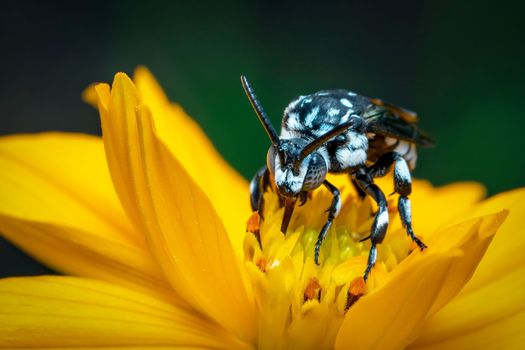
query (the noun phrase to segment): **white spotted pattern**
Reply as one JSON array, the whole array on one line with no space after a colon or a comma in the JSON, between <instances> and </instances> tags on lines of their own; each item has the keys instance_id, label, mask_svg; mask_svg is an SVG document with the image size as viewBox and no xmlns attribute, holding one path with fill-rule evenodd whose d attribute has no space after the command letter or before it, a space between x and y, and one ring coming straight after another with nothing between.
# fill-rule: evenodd
<instances>
[{"instance_id":1,"label":"white spotted pattern","mask_svg":"<svg viewBox=\"0 0 525 350\"><path fill-rule=\"evenodd\" d=\"M288 113L288 117L286 122L287 128L294 130L299 130L303 129L303 126L299 119L299 114L295 113Z\"/></svg>"},{"instance_id":2,"label":"white spotted pattern","mask_svg":"<svg viewBox=\"0 0 525 350\"><path fill-rule=\"evenodd\" d=\"M294 138L297 138L302 136L302 132L291 130L286 129L288 128L282 128L281 130L280 137L281 139L286 140Z\"/></svg>"},{"instance_id":3,"label":"white spotted pattern","mask_svg":"<svg viewBox=\"0 0 525 350\"><path fill-rule=\"evenodd\" d=\"M299 175L294 175L291 169L284 169L281 167L280 158L276 156L275 161L275 184L279 187L288 186L294 194L298 194L303 189L304 180L306 176L307 168L306 164L308 164L307 157L305 160L299 170Z\"/></svg>"},{"instance_id":4,"label":"white spotted pattern","mask_svg":"<svg viewBox=\"0 0 525 350\"><path fill-rule=\"evenodd\" d=\"M388 210L385 210L381 212L380 213L377 217L377 228L383 228L387 226L388 226L389 222Z\"/></svg>"},{"instance_id":5,"label":"white spotted pattern","mask_svg":"<svg viewBox=\"0 0 525 350\"><path fill-rule=\"evenodd\" d=\"M395 166L394 172L395 176L403 182L406 183L410 183L411 181L411 175L406 161L402 158L400 158L400 159L396 161Z\"/></svg>"},{"instance_id":6,"label":"white spotted pattern","mask_svg":"<svg viewBox=\"0 0 525 350\"><path fill-rule=\"evenodd\" d=\"M347 134L349 137L349 144L351 148L356 149L364 149L366 152L368 149L368 139L365 134L358 133L351 131L350 130Z\"/></svg>"},{"instance_id":7,"label":"white spotted pattern","mask_svg":"<svg viewBox=\"0 0 525 350\"><path fill-rule=\"evenodd\" d=\"M412 217L411 211L411 207L410 200L411 199L407 198L403 201L403 208L405 212L407 217L410 218ZM401 201L400 202L401 204Z\"/></svg>"},{"instance_id":8,"label":"white spotted pattern","mask_svg":"<svg viewBox=\"0 0 525 350\"><path fill-rule=\"evenodd\" d=\"M337 217L340 212L342 205L340 196L338 196L335 204L335 211L334 216Z\"/></svg>"},{"instance_id":9,"label":"white spotted pattern","mask_svg":"<svg viewBox=\"0 0 525 350\"><path fill-rule=\"evenodd\" d=\"M328 115L332 117L335 116L337 116L340 112L340 110L335 108L332 108L328 110Z\"/></svg>"},{"instance_id":10,"label":"white spotted pattern","mask_svg":"<svg viewBox=\"0 0 525 350\"><path fill-rule=\"evenodd\" d=\"M341 100L340 98L340 103L349 108L352 108L353 106L353 105L348 99L344 98L342 98Z\"/></svg>"},{"instance_id":11,"label":"white spotted pattern","mask_svg":"<svg viewBox=\"0 0 525 350\"><path fill-rule=\"evenodd\" d=\"M312 124L319 112L319 108L320 107L316 106L309 112L305 119L305 122L304 122L307 127L312 127Z\"/></svg>"},{"instance_id":12,"label":"white spotted pattern","mask_svg":"<svg viewBox=\"0 0 525 350\"><path fill-rule=\"evenodd\" d=\"M344 123L348 121L350 117L350 114L354 111L350 109L341 117L340 123Z\"/></svg>"},{"instance_id":13,"label":"white spotted pattern","mask_svg":"<svg viewBox=\"0 0 525 350\"><path fill-rule=\"evenodd\" d=\"M356 150L352 151L347 147L341 147L336 152L336 158L341 165L342 168L353 167L364 164L367 158L367 154L365 150L361 149Z\"/></svg>"}]
</instances>

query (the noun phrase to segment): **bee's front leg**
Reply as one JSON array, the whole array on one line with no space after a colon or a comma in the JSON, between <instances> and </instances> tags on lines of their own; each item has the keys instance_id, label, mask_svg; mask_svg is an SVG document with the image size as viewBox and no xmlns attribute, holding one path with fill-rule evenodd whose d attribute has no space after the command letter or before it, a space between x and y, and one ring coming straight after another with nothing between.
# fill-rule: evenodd
<instances>
[{"instance_id":1,"label":"bee's front leg","mask_svg":"<svg viewBox=\"0 0 525 350\"><path fill-rule=\"evenodd\" d=\"M266 189L270 186L270 182L269 173L267 166L264 166L255 174L250 183L250 199L252 211L257 211L261 218L263 218L264 200L263 196Z\"/></svg>"}]
</instances>

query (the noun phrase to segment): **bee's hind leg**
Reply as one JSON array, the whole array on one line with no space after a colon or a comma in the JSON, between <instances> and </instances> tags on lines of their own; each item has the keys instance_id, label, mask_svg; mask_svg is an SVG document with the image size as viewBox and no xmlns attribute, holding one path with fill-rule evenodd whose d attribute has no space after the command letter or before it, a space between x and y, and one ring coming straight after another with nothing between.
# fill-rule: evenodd
<instances>
[{"instance_id":1,"label":"bee's hind leg","mask_svg":"<svg viewBox=\"0 0 525 350\"><path fill-rule=\"evenodd\" d=\"M397 152L390 152L382 155L375 164L368 168L368 173L373 177L380 177L385 175L394 163L394 186L395 192L399 194L398 205L399 214L403 225L408 235L418 246L422 250L427 247L415 234L412 227L411 206L408 196L410 195L412 188L411 174L407 163L403 157Z\"/></svg>"}]
</instances>

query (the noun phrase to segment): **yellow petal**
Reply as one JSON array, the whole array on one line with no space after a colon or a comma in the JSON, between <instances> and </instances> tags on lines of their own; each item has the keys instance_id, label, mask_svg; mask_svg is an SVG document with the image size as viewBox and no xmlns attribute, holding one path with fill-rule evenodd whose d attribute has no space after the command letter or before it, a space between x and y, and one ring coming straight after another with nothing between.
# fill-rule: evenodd
<instances>
[{"instance_id":1,"label":"yellow petal","mask_svg":"<svg viewBox=\"0 0 525 350\"><path fill-rule=\"evenodd\" d=\"M158 300L155 296L130 290L107 283L93 280L61 276L41 277L0 279L0 348L73 348L82 347L92 349L104 347L133 348L139 346L152 348L173 346L219 348L230 348L242 346L219 328L195 314Z\"/></svg>"},{"instance_id":2,"label":"yellow petal","mask_svg":"<svg viewBox=\"0 0 525 350\"><path fill-rule=\"evenodd\" d=\"M122 210L114 191L108 173L100 138L84 135L49 133L45 134L9 136L0 139L0 233L32 255L59 271L78 275L123 282L127 280L138 285L167 285L161 272L144 245L144 238L132 229Z\"/></svg>"},{"instance_id":3,"label":"yellow petal","mask_svg":"<svg viewBox=\"0 0 525 350\"><path fill-rule=\"evenodd\" d=\"M458 236L446 249L434 248L430 247L423 253L416 251L398 265L385 285L361 299L350 309L346 315L336 341L336 349L402 349L416 337L423 322L429 313L433 312L453 296L464 286L481 257L497 227L495 223L500 222L505 212L477 220L471 220L469 224L460 225L442 232L449 237Z\"/></svg>"},{"instance_id":4,"label":"yellow petal","mask_svg":"<svg viewBox=\"0 0 525 350\"><path fill-rule=\"evenodd\" d=\"M463 253L462 258L451 267L447 274L447 281L441 288L440 293L436 299L432 308L429 312L429 316L434 313L448 303L465 285L471 278L483 257L493 237L501 226L505 221L508 215L508 210L503 210L498 213L471 220L458 224L429 237L428 243L433 249L431 250L445 252L460 249Z\"/></svg>"},{"instance_id":5,"label":"yellow petal","mask_svg":"<svg viewBox=\"0 0 525 350\"><path fill-rule=\"evenodd\" d=\"M522 347L525 333L525 298L523 292L525 285L525 257L523 253L525 246L525 236L523 226L523 218L525 214L525 188L498 195L481 203L466 214L474 216L505 208L510 211L507 219L500 228L473 277L458 296L433 316L425 322L421 335L411 347L416 348L438 349L443 348L472 348L476 347L509 349Z\"/></svg>"},{"instance_id":6,"label":"yellow petal","mask_svg":"<svg viewBox=\"0 0 525 350\"><path fill-rule=\"evenodd\" d=\"M493 282L495 278L502 277L525 264L525 228L524 224L525 212L525 188L502 193L484 201L465 213L464 217L474 217L505 209L509 210L509 215L499 230L478 268L473 278L466 287L467 290L473 290Z\"/></svg>"},{"instance_id":7,"label":"yellow petal","mask_svg":"<svg viewBox=\"0 0 525 350\"><path fill-rule=\"evenodd\" d=\"M171 104L152 74L145 67L140 67L135 72L134 79L143 101L150 109L154 117L156 129L159 137L167 146L209 198L213 206L220 216L231 238L237 254L241 258L245 227L245 222L250 215L248 185L245 179L240 176L220 155L202 130L193 119L190 118L180 106ZM228 127L224 124L225 132Z\"/></svg>"},{"instance_id":8,"label":"yellow petal","mask_svg":"<svg viewBox=\"0 0 525 350\"><path fill-rule=\"evenodd\" d=\"M133 171L143 173L135 178L144 178L145 184L136 184L142 211L147 220L148 237L151 242L152 248L176 290L197 309L215 319L243 339L252 340L254 328L254 312L252 303L247 294L244 281L230 242L223 225L208 199L182 166L155 134L152 118L147 108L138 106L137 111L137 120L139 124L139 137L138 141L140 152L136 156L141 162L141 166Z\"/></svg>"},{"instance_id":9,"label":"yellow petal","mask_svg":"<svg viewBox=\"0 0 525 350\"><path fill-rule=\"evenodd\" d=\"M123 207L129 219L136 228L141 232L145 231L144 218L138 208L134 183L144 181L133 177L137 175L131 170L138 166L137 153L137 143L133 142L137 137L137 126L135 120L135 107L141 103L140 99L135 88L127 76L123 73L116 73L111 92L106 84L95 85L94 89L98 96L98 103L102 129L105 153L113 184Z\"/></svg>"},{"instance_id":10,"label":"yellow petal","mask_svg":"<svg viewBox=\"0 0 525 350\"><path fill-rule=\"evenodd\" d=\"M135 237L136 233L130 226L122 211L109 177L100 138L81 134L44 133L44 134L7 136L0 138L0 212L7 215L47 222L52 222L89 230L105 236Z\"/></svg>"},{"instance_id":11,"label":"yellow petal","mask_svg":"<svg viewBox=\"0 0 525 350\"><path fill-rule=\"evenodd\" d=\"M482 199L485 194L485 190L483 186L477 183L456 183L434 188L428 181L414 180L413 189L413 193L410 195L415 232L424 236L425 238L434 232L451 224L451 222L459 222L465 220L461 216L464 212Z\"/></svg>"},{"instance_id":12,"label":"yellow petal","mask_svg":"<svg viewBox=\"0 0 525 350\"><path fill-rule=\"evenodd\" d=\"M348 312L339 331L336 341L336 349L402 349L411 339L420 322L425 318L446 278L447 271L458 258L458 254L451 253L429 256L424 259L420 259L418 264L404 274L398 274L377 291L360 299Z\"/></svg>"},{"instance_id":13,"label":"yellow petal","mask_svg":"<svg viewBox=\"0 0 525 350\"><path fill-rule=\"evenodd\" d=\"M523 291L525 290L525 265L520 268L511 271L502 278L496 278L494 282L467 294L462 293L441 310L425 322L420 337L408 348L413 349L435 350L442 349L522 349L525 342L525 299Z\"/></svg>"},{"instance_id":14,"label":"yellow petal","mask_svg":"<svg viewBox=\"0 0 525 350\"><path fill-rule=\"evenodd\" d=\"M144 233L152 250L172 285L181 296L198 310L218 321L243 339L253 339L253 304L247 293L244 280L227 234L221 221L207 197L180 163L153 133L153 123L149 110L143 105L132 81L122 72L115 76L107 109L99 102L105 145L109 166L118 194L129 217ZM104 91L100 92L100 99L104 100ZM142 125L139 131L139 121Z\"/></svg>"},{"instance_id":15,"label":"yellow petal","mask_svg":"<svg viewBox=\"0 0 525 350\"><path fill-rule=\"evenodd\" d=\"M40 222L20 219L8 216L0 215L0 230L5 237L28 253L52 268L63 273L115 282L122 285L129 285L139 289L158 288L169 294L169 286L158 266L146 250L122 240L114 240L109 237L99 236L93 233L75 228Z\"/></svg>"}]
</instances>

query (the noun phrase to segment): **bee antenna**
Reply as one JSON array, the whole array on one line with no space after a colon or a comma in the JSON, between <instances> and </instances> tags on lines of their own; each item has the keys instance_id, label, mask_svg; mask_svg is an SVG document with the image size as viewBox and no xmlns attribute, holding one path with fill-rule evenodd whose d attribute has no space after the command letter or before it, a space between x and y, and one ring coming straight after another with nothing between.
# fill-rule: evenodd
<instances>
[{"instance_id":1,"label":"bee antenna","mask_svg":"<svg viewBox=\"0 0 525 350\"><path fill-rule=\"evenodd\" d=\"M279 148L280 144L280 140L278 135L271 123L270 119L269 119L264 110L252 88L250 83L244 75L241 75L241 83L245 93L249 100L254 110L267 133L274 147Z\"/></svg>"},{"instance_id":2,"label":"bee antenna","mask_svg":"<svg viewBox=\"0 0 525 350\"><path fill-rule=\"evenodd\" d=\"M300 152L298 161L300 162L310 154L327 142L333 138L345 132L354 125L354 121L351 121L341 124L329 131L315 139L305 146Z\"/></svg>"}]
</instances>

